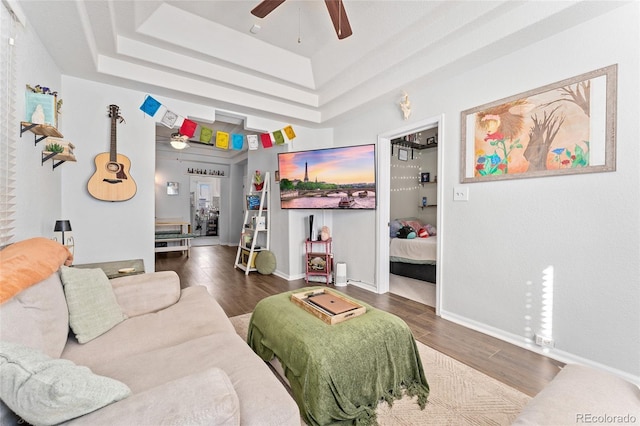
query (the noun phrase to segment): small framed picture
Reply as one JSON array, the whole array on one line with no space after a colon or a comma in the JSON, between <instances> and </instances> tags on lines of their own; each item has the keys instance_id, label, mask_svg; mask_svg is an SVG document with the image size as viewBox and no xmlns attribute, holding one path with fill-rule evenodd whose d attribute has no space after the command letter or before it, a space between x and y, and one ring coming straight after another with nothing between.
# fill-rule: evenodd
<instances>
[{"instance_id":1,"label":"small framed picture","mask_svg":"<svg viewBox=\"0 0 640 426\"><path fill-rule=\"evenodd\" d=\"M426 183L430 182L430 173L428 172L422 172L421 175L421 183Z\"/></svg>"},{"instance_id":2,"label":"small framed picture","mask_svg":"<svg viewBox=\"0 0 640 426\"><path fill-rule=\"evenodd\" d=\"M279 170L276 170L274 174L275 182L279 182L280 181L280 177Z\"/></svg>"},{"instance_id":3,"label":"small framed picture","mask_svg":"<svg viewBox=\"0 0 640 426\"><path fill-rule=\"evenodd\" d=\"M167 195L179 195L179 182L167 182Z\"/></svg>"},{"instance_id":4,"label":"small framed picture","mask_svg":"<svg viewBox=\"0 0 640 426\"><path fill-rule=\"evenodd\" d=\"M57 128L57 97L49 94L35 93L27 91L25 101L25 121L36 124L47 124Z\"/></svg>"},{"instance_id":5,"label":"small framed picture","mask_svg":"<svg viewBox=\"0 0 640 426\"><path fill-rule=\"evenodd\" d=\"M260 206L260 195L254 194L252 195L248 195L246 196L247 204L247 209L250 210L259 210Z\"/></svg>"},{"instance_id":6,"label":"small framed picture","mask_svg":"<svg viewBox=\"0 0 640 426\"><path fill-rule=\"evenodd\" d=\"M401 161L408 161L408 150L402 148L398 150L398 159Z\"/></svg>"},{"instance_id":7,"label":"small framed picture","mask_svg":"<svg viewBox=\"0 0 640 426\"><path fill-rule=\"evenodd\" d=\"M435 136L431 137L428 137L426 140L426 145L429 146L433 146L437 145L437 140Z\"/></svg>"},{"instance_id":8,"label":"small framed picture","mask_svg":"<svg viewBox=\"0 0 640 426\"><path fill-rule=\"evenodd\" d=\"M323 253L309 253L307 263L307 272L328 273L329 269L329 254Z\"/></svg>"}]
</instances>

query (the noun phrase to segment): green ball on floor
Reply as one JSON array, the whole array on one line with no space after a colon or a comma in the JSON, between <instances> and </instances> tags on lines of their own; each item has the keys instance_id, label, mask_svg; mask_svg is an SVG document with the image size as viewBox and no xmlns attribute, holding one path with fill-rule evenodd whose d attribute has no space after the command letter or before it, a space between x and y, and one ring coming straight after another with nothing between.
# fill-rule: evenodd
<instances>
[{"instance_id":1,"label":"green ball on floor","mask_svg":"<svg viewBox=\"0 0 640 426\"><path fill-rule=\"evenodd\" d=\"M272 251L266 250L261 250L257 255L255 259L255 266L257 270L260 274L267 275L271 274L275 271L276 267L276 260L275 256Z\"/></svg>"}]
</instances>

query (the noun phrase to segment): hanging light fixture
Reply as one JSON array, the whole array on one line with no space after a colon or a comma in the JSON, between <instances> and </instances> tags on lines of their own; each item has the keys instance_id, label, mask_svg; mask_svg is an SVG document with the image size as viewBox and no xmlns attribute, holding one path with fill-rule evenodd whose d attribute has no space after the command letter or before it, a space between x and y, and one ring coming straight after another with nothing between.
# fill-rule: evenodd
<instances>
[{"instance_id":1,"label":"hanging light fixture","mask_svg":"<svg viewBox=\"0 0 640 426\"><path fill-rule=\"evenodd\" d=\"M171 136L170 145L175 149L181 150L189 147L188 143L187 145L188 136L184 135L180 135L179 133L173 133Z\"/></svg>"}]
</instances>

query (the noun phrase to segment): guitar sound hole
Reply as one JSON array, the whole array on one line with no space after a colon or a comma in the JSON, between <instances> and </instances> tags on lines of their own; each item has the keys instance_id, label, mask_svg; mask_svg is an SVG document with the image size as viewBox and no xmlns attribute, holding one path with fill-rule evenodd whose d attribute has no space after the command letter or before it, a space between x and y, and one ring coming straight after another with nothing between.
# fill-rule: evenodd
<instances>
[{"instance_id":1,"label":"guitar sound hole","mask_svg":"<svg viewBox=\"0 0 640 426\"><path fill-rule=\"evenodd\" d=\"M110 162L106 164L106 170L112 173L116 173L120 171L120 165L117 163Z\"/></svg>"}]
</instances>

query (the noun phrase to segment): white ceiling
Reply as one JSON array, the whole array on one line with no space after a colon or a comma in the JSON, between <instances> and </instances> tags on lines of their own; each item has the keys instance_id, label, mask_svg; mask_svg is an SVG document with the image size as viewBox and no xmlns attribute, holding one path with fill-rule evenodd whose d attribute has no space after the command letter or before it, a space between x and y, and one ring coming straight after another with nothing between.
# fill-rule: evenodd
<instances>
[{"instance_id":1,"label":"white ceiling","mask_svg":"<svg viewBox=\"0 0 640 426\"><path fill-rule=\"evenodd\" d=\"M255 18L250 12L261 0L204 1L112 0L6 0L20 8L64 74L131 88L239 113L253 114L311 126L325 125L347 116L359 107L385 97L399 101L402 89L420 79L430 84L518 49L619 6L621 2L605 1L509 1L343 0L354 35L338 41L323 0L287 0L264 19ZM255 35L249 31L255 23L262 29Z\"/></svg>"}]
</instances>

